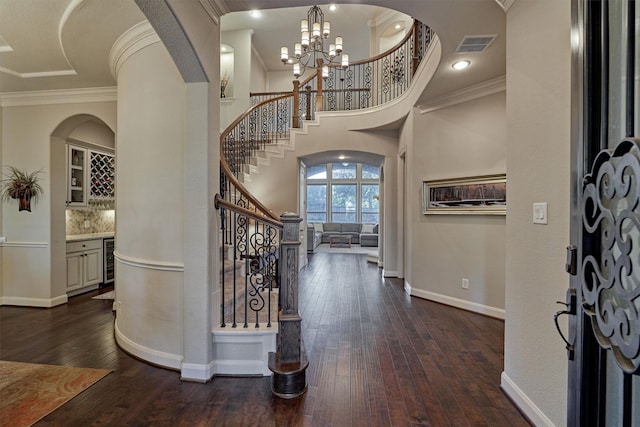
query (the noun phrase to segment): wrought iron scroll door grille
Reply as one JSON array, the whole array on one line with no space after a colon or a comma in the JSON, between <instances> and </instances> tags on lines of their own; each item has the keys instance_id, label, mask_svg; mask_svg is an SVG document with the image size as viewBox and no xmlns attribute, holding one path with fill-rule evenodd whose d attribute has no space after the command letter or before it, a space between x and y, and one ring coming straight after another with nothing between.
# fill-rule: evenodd
<instances>
[{"instance_id":1,"label":"wrought iron scroll door grille","mask_svg":"<svg viewBox=\"0 0 640 427\"><path fill-rule=\"evenodd\" d=\"M581 44L574 57L575 70L574 107L581 114L575 115L574 128L575 181L572 208L572 238L576 244L573 255L569 246L567 270L573 275L568 300L569 326L569 371L568 426L640 426L640 276L640 11L634 0L574 0L573 28L580 34Z\"/></svg>"}]
</instances>

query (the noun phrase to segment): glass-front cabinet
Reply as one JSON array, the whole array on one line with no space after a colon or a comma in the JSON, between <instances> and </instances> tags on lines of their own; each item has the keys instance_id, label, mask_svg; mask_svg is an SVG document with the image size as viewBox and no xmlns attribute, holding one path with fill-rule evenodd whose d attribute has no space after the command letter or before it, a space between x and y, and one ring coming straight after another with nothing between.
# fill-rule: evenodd
<instances>
[{"instance_id":1,"label":"glass-front cabinet","mask_svg":"<svg viewBox=\"0 0 640 427\"><path fill-rule=\"evenodd\" d=\"M67 198L67 205L72 206L87 206L87 185L86 187L87 179L87 161L87 149L70 145L68 145L68 156L67 160L68 166L67 189L68 187Z\"/></svg>"},{"instance_id":2,"label":"glass-front cabinet","mask_svg":"<svg viewBox=\"0 0 640 427\"><path fill-rule=\"evenodd\" d=\"M67 183L67 207L84 207L90 205L104 208L112 205L115 199L115 158L112 154L67 144L67 164L68 168Z\"/></svg>"}]
</instances>

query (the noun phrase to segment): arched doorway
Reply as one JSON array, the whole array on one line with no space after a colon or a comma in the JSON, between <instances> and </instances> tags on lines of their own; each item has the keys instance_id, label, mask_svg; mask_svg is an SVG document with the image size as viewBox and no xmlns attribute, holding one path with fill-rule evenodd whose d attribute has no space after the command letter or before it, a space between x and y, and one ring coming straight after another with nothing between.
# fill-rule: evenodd
<instances>
[{"instance_id":1,"label":"arched doorway","mask_svg":"<svg viewBox=\"0 0 640 427\"><path fill-rule=\"evenodd\" d=\"M66 238L70 220L77 216L75 222L80 221L80 216L96 216L97 208L78 207L72 211L68 207L67 178L67 144L71 143L77 146L89 149L105 150L115 153L115 130L101 119L91 114L77 114L65 119L55 128L50 137L50 157L51 201L50 205L51 237L51 283L55 286L64 287L67 282L66 259ZM108 214L111 218L111 224L114 224L114 211ZM87 233L94 230L91 226L86 228ZM62 288L59 292L65 292Z\"/></svg>"}]
</instances>

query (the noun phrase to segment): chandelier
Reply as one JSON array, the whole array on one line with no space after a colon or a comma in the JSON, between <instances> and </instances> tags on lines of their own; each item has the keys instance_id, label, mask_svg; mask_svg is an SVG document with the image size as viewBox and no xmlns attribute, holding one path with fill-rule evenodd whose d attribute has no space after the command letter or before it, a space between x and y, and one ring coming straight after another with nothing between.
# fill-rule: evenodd
<instances>
[{"instance_id":1,"label":"chandelier","mask_svg":"<svg viewBox=\"0 0 640 427\"><path fill-rule=\"evenodd\" d=\"M349 66L349 58L347 54L342 53L343 47L343 40L341 36L337 36L334 43L329 44L326 51L324 45L324 40L329 38L330 32L330 22L324 20L324 15L322 11L319 7L315 5L308 10L307 19L302 19L301 24L301 41L294 44L294 55L290 57L288 47L281 47L281 59L284 64L293 64L293 73L296 78L303 74L307 68L321 68L322 72L322 77L326 79L329 75L329 69L328 64L338 64L337 56L340 56L340 64L344 70Z\"/></svg>"}]
</instances>

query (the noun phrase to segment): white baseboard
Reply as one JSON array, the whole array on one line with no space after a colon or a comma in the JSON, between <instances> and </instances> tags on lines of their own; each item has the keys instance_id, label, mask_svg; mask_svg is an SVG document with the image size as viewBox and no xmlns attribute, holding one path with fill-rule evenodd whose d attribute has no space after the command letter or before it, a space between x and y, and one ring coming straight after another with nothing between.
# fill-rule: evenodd
<instances>
[{"instance_id":1,"label":"white baseboard","mask_svg":"<svg viewBox=\"0 0 640 427\"><path fill-rule=\"evenodd\" d=\"M469 301L456 298L419 289L411 288L406 282L405 289L409 286L410 295L441 303L485 315L503 320L505 319L505 310L503 309L492 307Z\"/></svg>"},{"instance_id":2,"label":"white baseboard","mask_svg":"<svg viewBox=\"0 0 640 427\"><path fill-rule=\"evenodd\" d=\"M268 352L276 352L276 336L279 328L272 328L268 330L241 330L226 328L218 328L212 331L214 351L215 375L251 375L270 376L271 372L268 367Z\"/></svg>"},{"instance_id":3,"label":"white baseboard","mask_svg":"<svg viewBox=\"0 0 640 427\"><path fill-rule=\"evenodd\" d=\"M508 376L505 372L502 372L501 377L501 382L500 386L503 391L531 422L536 426L540 426L555 427L553 423L528 397Z\"/></svg>"},{"instance_id":4,"label":"white baseboard","mask_svg":"<svg viewBox=\"0 0 640 427\"><path fill-rule=\"evenodd\" d=\"M398 272L396 271L384 270L383 268L383 277L393 277L397 278L398 276Z\"/></svg>"},{"instance_id":5,"label":"white baseboard","mask_svg":"<svg viewBox=\"0 0 640 427\"><path fill-rule=\"evenodd\" d=\"M0 305L8 305L19 306L32 307L49 308L68 303L68 296L65 294L62 295L50 299L42 298L37 298L15 297L0 297Z\"/></svg>"},{"instance_id":6,"label":"white baseboard","mask_svg":"<svg viewBox=\"0 0 640 427\"><path fill-rule=\"evenodd\" d=\"M122 334L118 326L117 317L116 319L114 330L116 342L124 351L152 364L180 371L182 367L183 356L181 355L168 353L152 349L139 344L131 340Z\"/></svg>"},{"instance_id":7,"label":"white baseboard","mask_svg":"<svg viewBox=\"0 0 640 427\"><path fill-rule=\"evenodd\" d=\"M184 363L182 364L181 375L181 380L185 381L200 382L205 383L211 380L213 376L215 367L215 363L212 361L207 365Z\"/></svg>"}]
</instances>

